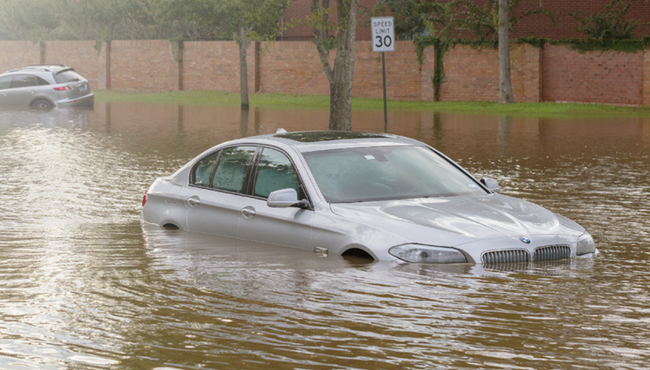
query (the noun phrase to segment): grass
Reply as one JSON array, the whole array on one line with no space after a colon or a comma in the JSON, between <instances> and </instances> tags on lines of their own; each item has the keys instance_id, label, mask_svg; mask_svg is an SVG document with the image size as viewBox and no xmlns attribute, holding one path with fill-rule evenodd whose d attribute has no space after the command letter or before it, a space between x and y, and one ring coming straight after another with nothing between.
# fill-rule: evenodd
<instances>
[{"instance_id":1,"label":"grass","mask_svg":"<svg viewBox=\"0 0 650 370\"><path fill-rule=\"evenodd\" d=\"M435 102L413 101L387 101L388 109L392 111L428 111L482 114L523 116L579 117L627 117L650 118L650 109L646 108L597 104L565 103L528 103L500 104L492 102ZM240 104L240 97L238 93L232 93L212 91L132 92L105 90L95 90L96 100L108 102L119 101L191 105L215 105L236 106ZM265 93L252 93L250 97L250 104L254 107L270 107L283 109L308 108L329 108L329 96L319 95L300 95ZM353 98L353 110L383 110L383 100L370 98Z\"/></svg>"}]
</instances>

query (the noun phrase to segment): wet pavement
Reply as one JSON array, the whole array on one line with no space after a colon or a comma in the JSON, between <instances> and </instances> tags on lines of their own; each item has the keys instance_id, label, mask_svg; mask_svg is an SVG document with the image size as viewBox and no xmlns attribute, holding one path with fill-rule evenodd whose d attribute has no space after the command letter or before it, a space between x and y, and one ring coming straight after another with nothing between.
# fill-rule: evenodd
<instances>
[{"instance_id":1,"label":"wet pavement","mask_svg":"<svg viewBox=\"0 0 650 370\"><path fill-rule=\"evenodd\" d=\"M645 369L650 359L650 220L650 119L578 119L520 118L423 112L389 112L389 132L420 139L441 150L478 177L489 176L499 180L503 193L530 200L579 222L592 233L601 252L597 257L537 265L514 265L494 270L478 266L421 266L324 257L311 252L140 225L142 194L155 177L168 174L211 146L238 137L275 132L280 126L290 131L325 129L328 121L328 110L253 109L244 118L237 107L188 106L98 102L93 109L0 110L0 365L2 369L326 369L445 369L449 368L514 369ZM383 131L383 111L355 111L352 128L361 131Z\"/></svg>"}]
</instances>

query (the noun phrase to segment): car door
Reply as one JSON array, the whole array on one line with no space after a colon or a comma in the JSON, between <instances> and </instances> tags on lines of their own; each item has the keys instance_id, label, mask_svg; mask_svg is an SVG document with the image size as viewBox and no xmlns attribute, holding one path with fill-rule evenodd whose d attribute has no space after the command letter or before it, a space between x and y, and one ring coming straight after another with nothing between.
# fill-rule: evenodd
<instances>
[{"instance_id":1,"label":"car door","mask_svg":"<svg viewBox=\"0 0 650 370\"><path fill-rule=\"evenodd\" d=\"M232 237L237 237L238 224L247 190L247 185L257 147L253 146L226 147L220 151L209 154L199 161L192 170L190 185L182 191L183 198L186 203L187 213L187 230L221 235Z\"/></svg>"},{"instance_id":2,"label":"car door","mask_svg":"<svg viewBox=\"0 0 650 370\"><path fill-rule=\"evenodd\" d=\"M12 75L7 75L9 76L4 76L0 77L0 105L9 105L9 98L7 98L7 91L10 87L12 79Z\"/></svg>"},{"instance_id":3,"label":"car door","mask_svg":"<svg viewBox=\"0 0 650 370\"><path fill-rule=\"evenodd\" d=\"M10 87L10 89L5 90L9 105L29 105L36 92L36 88L38 85L38 81L33 75L23 74L18 74L13 76Z\"/></svg>"},{"instance_id":4,"label":"car door","mask_svg":"<svg viewBox=\"0 0 650 370\"><path fill-rule=\"evenodd\" d=\"M304 188L293 164L287 155L278 149L265 147L260 151L250 184L250 196L241 199L238 238L308 249L312 249L311 235L314 213L313 209L303 209L295 207L283 208L272 208L267 205L266 200L271 192L282 189L292 188L297 191L299 200L306 199Z\"/></svg>"}]
</instances>

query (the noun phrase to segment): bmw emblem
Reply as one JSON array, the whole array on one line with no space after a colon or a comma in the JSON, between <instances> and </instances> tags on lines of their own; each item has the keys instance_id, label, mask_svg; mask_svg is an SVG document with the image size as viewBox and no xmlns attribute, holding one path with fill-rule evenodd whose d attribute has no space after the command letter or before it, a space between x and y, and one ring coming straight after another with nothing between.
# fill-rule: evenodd
<instances>
[{"instance_id":1,"label":"bmw emblem","mask_svg":"<svg viewBox=\"0 0 650 370\"><path fill-rule=\"evenodd\" d=\"M521 238L520 236L520 240L524 243L529 244L531 243L531 240L527 238L522 236Z\"/></svg>"}]
</instances>

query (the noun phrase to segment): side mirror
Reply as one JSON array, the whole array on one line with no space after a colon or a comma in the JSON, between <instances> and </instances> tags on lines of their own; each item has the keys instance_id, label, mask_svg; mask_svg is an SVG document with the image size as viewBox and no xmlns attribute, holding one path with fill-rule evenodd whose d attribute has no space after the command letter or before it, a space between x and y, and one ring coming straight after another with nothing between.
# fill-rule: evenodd
<instances>
[{"instance_id":1,"label":"side mirror","mask_svg":"<svg viewBox=\"0 0 650 370\"><path fill-rule=\"evenodd\" d=\"M288 188L275 191L270 193L267 199L267 205L270 207L280 208L297 207L303 209L309 208L309 204L307 200L298 200L296 189Z\"/></svg>"},{"instance_id":2,"label":"side mirror","mask_svg":"<svg viewBox=\"0 0 650 370\"><path fill-rule=\"evenodd\" d=\"M500 187L498 183L495 179L487 177L480 178L480 182L489 190L495 192L500 192Z\"/></svg>"}]
</instances>

